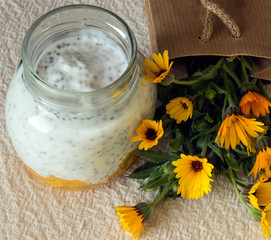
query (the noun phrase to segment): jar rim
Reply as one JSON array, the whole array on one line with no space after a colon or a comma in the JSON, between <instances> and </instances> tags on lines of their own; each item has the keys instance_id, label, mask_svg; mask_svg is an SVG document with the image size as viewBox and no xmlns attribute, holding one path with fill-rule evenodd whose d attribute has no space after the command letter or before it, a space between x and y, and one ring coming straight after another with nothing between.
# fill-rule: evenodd
<instances>
[{"instance_id":1,"label":"jar rim","mask_svg":"<svg viewBox=\"0 0 271 240\"><path fill-rule=\"evenodd\" d=\"M84 4L74 4L60 7L52 10L46 13L40 17L31 25L26 34L23 40L22 47L22 60L24 68L27 68L28 73L32 78L36 79L41 86L45 88L49 91L54 93L68 97L69 96L76 96L80 97L85 96L91 96L100 95L111 90L117 85L123 82L123 80L129 78L133 70L133 66L135 66L137 59L137 44L136 39L133 32L129 26L128 26L124 20L114 13L108 10L101 7L92 5ZM35 72L33 67L31 63L31 59L28 53L28 44L34 30L47 18L57 13L68 10L73 9L83 9L88 8L94 10L103 12L109 15L115 19L122 25L127 32L131 43L131 56L129 60L128 65L123 73L114 81L110 84L104 87L90 91L81 92L77 91L68 91L60 89L54 87L49 84L44 80Z\"/></svg>"}]
</instances>

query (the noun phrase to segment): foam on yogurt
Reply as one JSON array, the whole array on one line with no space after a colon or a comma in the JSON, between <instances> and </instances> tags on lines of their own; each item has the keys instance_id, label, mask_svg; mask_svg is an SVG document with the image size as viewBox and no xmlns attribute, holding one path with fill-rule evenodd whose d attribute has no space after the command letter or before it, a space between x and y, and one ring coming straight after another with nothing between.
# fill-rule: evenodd
<instances>
[{"instance_id":1,"label":"foam on yogurt","mask_svg":"<svg viewBox=\"0 0 271 240\"><path fill-rule=\"evenodd\" d=\"M102 88L110 84L120 77L127 67L128 65L128 61L124 52L118 44L114 40L107 36L103 32L96 30L89 30L85 31L81 31L75 36L69 36L54 43L43 52L39 58L36 65L36 71L40 77L50 85L54 87L65 91L86 92Z\"/></svg>"}]
</instances>

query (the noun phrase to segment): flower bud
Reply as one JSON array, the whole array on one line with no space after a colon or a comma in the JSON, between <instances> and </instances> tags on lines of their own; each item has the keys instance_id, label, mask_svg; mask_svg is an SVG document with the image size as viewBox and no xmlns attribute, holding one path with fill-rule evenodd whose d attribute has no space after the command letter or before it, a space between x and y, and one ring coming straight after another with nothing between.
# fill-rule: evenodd
<instances>
[{"instance_id":1,"label":"flower bud","mask_svg":"<svg viewBox=\"0 0 271 240\"><path fill-rule=\"evenodd\" d=\"M207 88L205 94L206 98L208 98L210 100L214 99L214 98L216 95L216 91L215 90L211 88Z\"/></svg>"},{"instance_id":2,"label":"flower bud","mask_svg":"<svg viewBox=\"0 0 271 240\"><path fill-rule=\"evenodd\" d=\"M270 137L261 135L262 136L259 136L256 140L256 148L258 153L261 150L265 150L267 146L268 147L271 147L271 139Z\"/></svg>"},{"instance_id":3,"label":"flower bud","mask_svg":"<svg viewBox=\"0 0 271 240\"><path fill-rule=\"evenodd\" d=\"M176 79L175 78L173 74L169 74L161 83L162 85L167 86L168 86L172 83L174 83L172 82Z\"/></svg>"}]
</instances>

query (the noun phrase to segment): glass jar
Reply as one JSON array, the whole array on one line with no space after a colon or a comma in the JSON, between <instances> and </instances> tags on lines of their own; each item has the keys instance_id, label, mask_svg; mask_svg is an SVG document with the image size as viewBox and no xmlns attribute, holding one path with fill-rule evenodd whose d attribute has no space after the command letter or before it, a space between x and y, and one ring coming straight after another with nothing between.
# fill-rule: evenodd
<instances>
[{"instance_id":1,"label":"glass jar","mask_svg":"<svg viewBox=\"0 0 271 240\"><path fill-rule=\"evenodd\" d=\"M45 14L34 23L27 32L22 45L22 60L15 73L9 87L6 100L6 125L13 144L19 156L35 176L51 186L67 190L80 190L92 188L104 183L117 176L129 167L136 159L134 152L138 145L128 140L135 135L135 131L143 119L152 118L154 114L156 97L156 86L144 80L141 73L142 61L142 55L138 53L136 41L133 33L126 23L113 13L99 7L87 5L72 5L56 9Z\"/></svg>"}]
</instances>

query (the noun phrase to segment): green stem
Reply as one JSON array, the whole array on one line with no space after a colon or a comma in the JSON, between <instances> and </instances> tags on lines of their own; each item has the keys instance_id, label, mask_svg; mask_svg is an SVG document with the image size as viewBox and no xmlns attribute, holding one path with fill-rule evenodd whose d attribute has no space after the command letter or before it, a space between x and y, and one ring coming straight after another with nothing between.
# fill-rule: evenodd
<instances>
[{"instance_id":1,"label":"green stem","mask_svg":"<svg viewBox=\"0 0 271 240\"><path fill-rule=\"evenodd\" d=\"M239 198L243 204L247 209L251 211L251 207L249 207L247 203L243 200L240 194L240 192L238 188L237 187L237 186L234 174L233 175L233 171L229 166L229 171L231 179L232 184Z\"/></svg>"},{"instance_id":2,"label":"green stem","mask_svg":"<svg viewBox=\"0 0 271 240\"><path fill-rule=\"evenodd\" d=\"M207 151L208 145L210 141L210 136L211 135L207 134L205 140L203 148L201 152L201 156L204 157Z\"/></svg>"},{"instance_id":3,"label":"green stem","mask_svg":"<svg viewBox=\"0 0 271 240\"><path fill-rule=\"evenodd\" d=\"M199 78L199 79L192 80L188 81L180 80L173 80L173 83L181 85L192 85L201 81L203 80Z\"/></svg>"},{"instance_id":4,"label":"green stem","mask_svg":"<svg viewBox=\"0 0 271 240\"><path fill-rule=\"evenodd\" d=\"M166 185L163 190L159 195L158 194L152 203L151 204L152 209L157 203L161 201L162 198L166 195L168 191L169 185Z\"/></svg>"},{"instance_id":5,"label":"green stem","mask_svg":"<svg viewBox=\"0 0 271 240\"><path fill-rule=\"evenodd\" d=\"M226 71L225 70L223 71L224 81L226 93L226 96L230 105L234 105L232 98L230 89L229 84L229 79L228 79Z\"/></svg>"},{"instance_id":6,"label":"green stem","mask_svg":"<svg viewBox=\"0 0 271 240\"><path fill-rule=\"evenodd\" d=\"M225 96L222 110L222 114L221 119L224 119L224 116L227 104L228 100L227 102L227 96L226 98Z\"/></svg>"},{"instance_id":7,"label":"green stem","mask_svg":"<svg viewBox=\"0 0 271 240\"><path fill-rule=\"evenodd\" d=\"M223 57L222 56L215 66L217 69L220 68L225 58Z\"/></svg>"},{"instance_id":8,"label":"green stem","mask_svg":"<svg viewBox=\"0 0 271 240\"><path fill-rule=\"evenodd\" d=\"M224 57L221 57L214 67L213 66L212 70L205 74L201 76L200 76L196 79L187 81L183 80L173 80L173 83L181 85L192 85L202 81L208 80L213 78L214 73L217 73L218 70L221 66L224 61Z\"/></svg>"},{"instance_id":9,"label":"green stem","mask_svg":"<svg viewBox=\"0 0 271 240\"><path fill-rule=\"evenodd\" d=\"M249 78L247 73L245 64L242 62L244 61L242 56L241 61L241 67L243 75L243 79L245 82L249 82Z\"/></svg>"},{"instance_id":10,"label":"green stem","mask_svg":"<svg viewBox=\"0 0 271 240\"><path fill-rule=\"evenodd\" d=\"M188 140L189 143L190 141L190 143L199 137L205 134L204 132L199 132L199 133L195 135Z\"/></svg>"},{"instance_id":11,"label":"green stem","mask_svg":"<svg viewBox=\"0 0 271 240\"><path fill-rule=\"evenodd\" d=\"M191 142L186 143L188 144L188 147L189 155L193 155L193 151Z\"/></svg>"},{"instance_id":12,"label":"green stem","mask_svg":"<svg viewBox=\"0 0 271 240\"><path fill-rule=\"evenodd\" d=\"M235 81L239 88L240 86L241 88L241 83L238 77L226 64L227 63L223 63L222 68L222 69L226 71L228 75L232 77Z\"/></svg>"},{"instance_id":13,"label":"green stem","mask_svg":"<svg viewBox=\"0 0 271 240\"><path fill-rule=\"evenodd\" d=\"M198 92L190 98L193 99L191 100L195 100L199 95L201 95L200 91Z\"/></svg>"}]
</instances>

